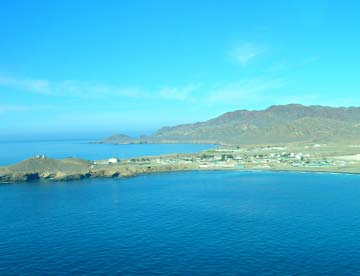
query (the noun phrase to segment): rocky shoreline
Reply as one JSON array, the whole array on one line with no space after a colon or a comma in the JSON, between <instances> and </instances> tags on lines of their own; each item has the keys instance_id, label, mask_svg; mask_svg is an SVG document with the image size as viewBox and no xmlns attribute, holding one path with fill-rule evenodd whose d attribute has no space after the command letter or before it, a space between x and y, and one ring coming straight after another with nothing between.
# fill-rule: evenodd
<instances>
[{"instance_id":1,"label":"rocky shoreline","mask_svg":"<svg viewBox=\"0 0 360 276\"><path fill-rule=\"evenodd\" d=\"M41 180L66 181L83 179L88 178L118 178L135 176L139 174L159 172L193 170L198 168L193 165L158 165L154 166L142 165L126 165L121 163L117 164L108 164L99 166L95 166L89 161L71 158L60 160L49 158L31 158L12 166L0 167L0 183L6 183L25 182Z\"/></svg>"},{"instance_id":2,"label":"rocky shoreline","mask_svg":"<svg viewBox=\"0 0 360 276\"><path fill-rule=\"evenodd\" d=\"M102 163L73 158L61 159L43 158L31 158L11 166L0 167L0 183L12 183L38 181L42 180L57 181L66 181L79 180L89 178L122 178L135 176L141 174L164 172L200 170L204 171L215 170L231 170L254 171L264 171L309 172L343 173L360 174L360 170L358 166L343 168L328 167L318 168L287 167L283 166L269 168L253 167L245 167L241 168L237 167L222 166L201 166L200 163L160 164L155 164L153 159L150 163L133 163L127 160L113 164L106 163Z\"/></svg>"}]
</instances>

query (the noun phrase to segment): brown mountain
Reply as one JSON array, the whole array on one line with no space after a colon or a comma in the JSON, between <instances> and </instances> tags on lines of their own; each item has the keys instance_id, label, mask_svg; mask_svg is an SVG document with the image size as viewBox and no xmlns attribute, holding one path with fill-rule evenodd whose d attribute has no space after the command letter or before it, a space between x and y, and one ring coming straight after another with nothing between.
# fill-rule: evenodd
<instances>
[{"instance_id":1,"label":"brown mountain","mask_svg":"<svg viewBox=\"0 0 360 276\"><path fill-rule=\"evenodd\" d=\"M226 113L216 118L208 120L208 121L162 128L152 135L140 138L133 138L130 142L129 137L120 135L120 136L115 135L105 139L101 142L112 143L205 143L234 144L238 145L243 144L286 143L289 142L326 142L348 140L360 140L360 107L338 107L338 108L323 106L305 106L297 104L286 105L272 106L264 110L257 111L241 110Z\"/></svg>"}]
</instances>

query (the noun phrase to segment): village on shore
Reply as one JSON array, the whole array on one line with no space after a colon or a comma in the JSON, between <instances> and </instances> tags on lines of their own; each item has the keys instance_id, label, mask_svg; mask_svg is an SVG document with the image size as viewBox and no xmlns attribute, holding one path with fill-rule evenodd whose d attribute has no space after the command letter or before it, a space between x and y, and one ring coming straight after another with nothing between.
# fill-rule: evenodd
<instances>
[{"instance_id":1,"label":"village on shore","mask_svg":"<svg viewBox=\"0 0 360 276\"><path fill-rule=\"evenodd\" d=\"M300 145L296 145L285 145L277 146L262 145L242 147L238 146L225 146L217 147L194 154L175 154L125 159L124 160L113 157L106 160L100 160L92 162L92 168L102 167L110 165L137 166L148 166L148 168L167 166L182 166L185 168L189 167L199 169L229 169L288 170L297 170L342 171L348 170L355 173L358 167L360 173L360 154L358 155L356 150L360 145L342 145L336 144L330 145L324 144Z\"/></svg>"},{"instance_id":2,"label":"village on shore","mask_svg":"<svg viewBox=\"0 0 360 276\"><path fill-rule=\"evenodd\" d=\"M171 154L156 156L148 156L125 159L118 157L113 157L103 160L84 160L76 158L67 158L60 160L47 157L43 155L38 155L11 166L0 167L0 183L6 183L47 179L52 180L71 180L87 178L108 177L128 177L148 173L194 170L256 170L279 171L297 171L347 173L360 173L360 145L353 143L345 143L341 144L302 144L268 145L230 146L216 146L198 153L188 154Z\"/></svg>"}]
</instances>

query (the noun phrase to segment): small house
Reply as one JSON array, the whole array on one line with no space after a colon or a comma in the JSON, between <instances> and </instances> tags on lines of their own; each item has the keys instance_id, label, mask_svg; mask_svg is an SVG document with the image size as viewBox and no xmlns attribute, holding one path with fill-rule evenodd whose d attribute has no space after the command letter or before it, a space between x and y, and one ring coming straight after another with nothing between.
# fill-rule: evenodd
<instances>
[{"instance_id":1,"label":"small house","mask_svg":"<svg viewBox=\"0 0 360 276\"><path fill-rule=\"evenodd\" d=\"M109 164L114 164L119 162L119 159L115 158L109 158L108 161Z\"/></svg>"}]
</instances>

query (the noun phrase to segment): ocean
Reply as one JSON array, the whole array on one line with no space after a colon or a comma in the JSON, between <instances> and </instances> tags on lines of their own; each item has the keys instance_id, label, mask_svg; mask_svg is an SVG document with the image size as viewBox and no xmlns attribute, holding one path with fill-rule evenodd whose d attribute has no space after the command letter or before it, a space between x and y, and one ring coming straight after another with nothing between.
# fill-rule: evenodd
<instances>
[{"instance_id":1,"label":"ocean","mask_svg":"<svg viewBox=\"0 0 360 276\"><path fill-rule=\"evenodd\" d=\"M123 179L89 179L65 182L35 182L0 185L0 275L360 275L360 175L270 172L230 171L192 171L188 172L156 173ZM140 145L133 148L144 147L156 147L152 145Z\"/></svg>"},{"instance_id":2,"label":"ocean","mask_svg":"<svg viewBox=\"0 0 360 276\"><path fill-rule=\"evenodd\" d=\"M214 145L204 144L135 144L123 145L101 144L90 144L89 140L81 139L76 140L59 140L37 141L27 140L29 141L0 141L0 166L9 165L37 155L45 155L52 158L61 158L74 157L89 160L96 160L107 159L112 157L116 157L121 159L134 157L176 153L194 153L214 147Z\"/></svg>"}]
</instances>

